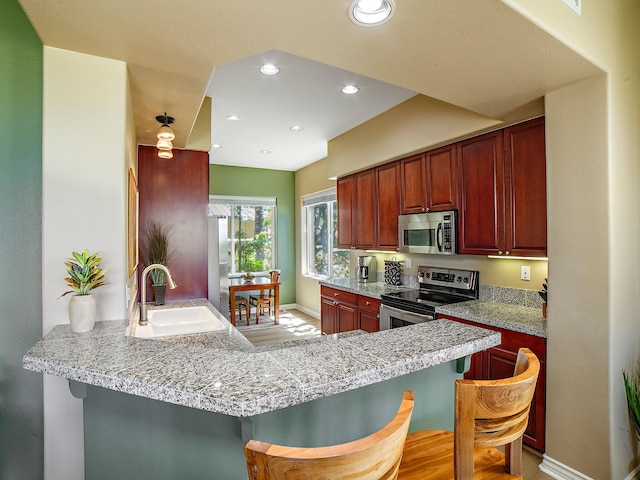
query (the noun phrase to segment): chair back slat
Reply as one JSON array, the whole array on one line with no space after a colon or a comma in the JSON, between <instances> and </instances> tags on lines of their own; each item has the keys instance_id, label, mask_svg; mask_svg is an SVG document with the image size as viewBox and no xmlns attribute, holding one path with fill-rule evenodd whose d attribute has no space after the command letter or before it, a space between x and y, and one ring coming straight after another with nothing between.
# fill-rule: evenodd
<instances>
[{"instance_id":1,"label":"chair back slat","mask_svg":"<svg viewBox=\"0 0 640 480\"><path fill-rule=\"evenodd\" d=\"M307 448L274 445L254 440L249 441L245 447L245 454L249 480L311 480L356 478L362 480L396 480L405 440L408 430L414 404L413 393L405 390L400 407L392 420L378 431L358 440L334 446Z\"/></svg>"}]
</instances>

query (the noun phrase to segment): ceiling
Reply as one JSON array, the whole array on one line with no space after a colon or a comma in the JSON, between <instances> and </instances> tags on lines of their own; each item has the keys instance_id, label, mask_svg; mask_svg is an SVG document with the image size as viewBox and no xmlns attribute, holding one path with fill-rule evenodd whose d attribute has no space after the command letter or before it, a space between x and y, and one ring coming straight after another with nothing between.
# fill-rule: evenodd
<instances>
[{"instance_id":1,"label":"ceiling","mask_svg":"<svg viewBox=\"0 0 640 480\"><path fill-rule=\"evenodd\" d=\"M274 0L269 2L248 0L56 0L18 0L45 45L123 61L128 65L137 139L139 144L155 144L156 116L166 111L176 118L174 146L184 148L205 96L212 96L212 141L224 146L211 154L214 161L226 164L294 170L326 155L326 141L417 93L498 119L515 109L554 90L600 73L599 69L499 0L418 0L397 2L397 10L392 20L376 28L358 27L346 15L351 0ZM349 75L364 89L354 98L347 99L333 93ZM281 74L268 78L259 75L257 69L263 60L281 63ZM233 112L244 119L233 126L220 119ZM573 15L559 0L558 15ZM305 130L295 134L287 129L299 123ZM266 148L271 154L258 153Z\"/></svg>"}]
</instances>

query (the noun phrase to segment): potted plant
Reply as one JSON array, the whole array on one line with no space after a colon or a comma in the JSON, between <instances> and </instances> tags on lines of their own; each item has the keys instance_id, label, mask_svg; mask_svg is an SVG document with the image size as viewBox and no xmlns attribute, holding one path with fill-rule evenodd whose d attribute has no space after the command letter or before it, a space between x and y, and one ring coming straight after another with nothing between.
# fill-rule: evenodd
<instances>
[{"instance_id":1,"label":"potted plant","mask_svg":"<svg viewBox=\"0 0 640 480\"><path fill-rule=\"evenodd\" d=\"M629 416L631 422L635 430L635 435L638 440L640 440L640 365L630 374L623 370L623 377L627 401Z\"/></svg>"},{"instance_id":2,"label":"potted plant","mask_svg":"<svg viewBox=\"0 0 640 480\"><path fill-rule=\"evenodd\" d=\"M173 255L169 245L169 241L171 234L171 229L166 225L158 222L148 221L145 227L144 235L141 242L140 252L142 261L146 266L154 264L161 264L168 267ZM164 271L160 269L154 269L149 272L149 277L151 278L155 301L155 305L163 305L165 301L166 284ZM140 288L147 288L144 285Z\"/></svg>"},{"instance_id":3,"label":"potted plant","mask_svg":"<svg viewBox=\"0 0 640 480\"><path fill-rule=\"evenodd\" d=\"M74 332L83 332L91 330L95 323L95 317L96 311L95 300L90 291L105 284L104 279L107 270L100 268L99 264L102 260L97 253L90 253L88 249L84 249L82 253L72 252L72 258L68 258L65 262L68 276L64 280L71 289L63 293L59 298L71 293L75 293L69 304L69 315L71 327Z\"/></svg>"}]
</instances>

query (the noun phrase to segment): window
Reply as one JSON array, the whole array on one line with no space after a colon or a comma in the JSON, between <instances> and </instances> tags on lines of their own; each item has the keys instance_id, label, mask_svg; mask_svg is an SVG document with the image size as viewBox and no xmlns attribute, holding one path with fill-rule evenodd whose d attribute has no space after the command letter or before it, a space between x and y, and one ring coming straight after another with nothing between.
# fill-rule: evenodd
<instances>
[{"instance_id":1,"label":"window","mask_svg":"<svg viewBox=\"0 0 640 480\"><path fill-rule=\"evenodd\" d=\"M349 278L349 250L338 249L334 248L337 242L337 213L335 188L303 197L303 210L302 214L303 224L303 273L314 277L333 278Z\"/></svg>"},{"instance_id":2,"label":"window","mask_svg":"<svg viewBox=\"0 0 640 480\"><path fill-rule=\"evenodd\" d=\"M250 197L231 197L210 195L209 215L227 217L227 229L229 273L262 272L268 272L275 268L276 262L275 254L276 198Z\"/></svg>"}]
</instances>

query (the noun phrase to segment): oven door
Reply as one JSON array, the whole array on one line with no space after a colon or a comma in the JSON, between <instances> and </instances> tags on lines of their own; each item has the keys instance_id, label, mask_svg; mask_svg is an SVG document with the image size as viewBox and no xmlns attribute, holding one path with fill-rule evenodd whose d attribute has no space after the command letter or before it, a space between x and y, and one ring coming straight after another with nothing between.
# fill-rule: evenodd
<instances>
[{"instance_id":1,"label":"oven door","mask_svg":"<svg viewBox=\"0 0 640 480\"><path fill-rule=\"evenodd\" d=\"M425 322L430 321L435 319L435 313L420 314L381 304L380 309L380 330L385 330L402 327Z\"/></svg>"}]
</instances>

